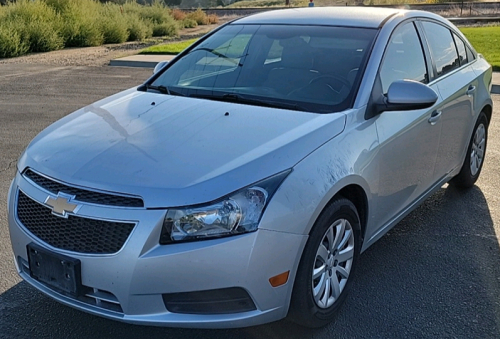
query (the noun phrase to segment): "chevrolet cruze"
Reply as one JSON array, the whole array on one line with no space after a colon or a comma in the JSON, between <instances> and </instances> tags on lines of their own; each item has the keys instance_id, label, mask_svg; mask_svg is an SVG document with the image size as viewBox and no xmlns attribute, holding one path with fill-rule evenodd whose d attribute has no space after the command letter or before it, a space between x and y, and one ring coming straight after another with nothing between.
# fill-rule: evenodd
<instances>
[{"instance_id":1,"label":"chevrolet cruze","mask_svg":"<svg viewBox=\"0 0 500 339\"><path fill-rule=\"evenodd\" d=\"M474 185L484 163L489 123L492 115L491 85L492 69L455 26L439 16L426 12L376 8L337 7L277 10L234 20L199 40L170 62L156 68L154 75L143 84L80 109L51 125L35 138L20 157L8 200L8 219L16 267L22 278L39 290L62 303L90 313L130 323L167 326L217 328L256 325L287 317L300 324L317 328L328 323L346 298L360 255L433 192L447 182L463 189Z\"/></svg>"}]
</instances>

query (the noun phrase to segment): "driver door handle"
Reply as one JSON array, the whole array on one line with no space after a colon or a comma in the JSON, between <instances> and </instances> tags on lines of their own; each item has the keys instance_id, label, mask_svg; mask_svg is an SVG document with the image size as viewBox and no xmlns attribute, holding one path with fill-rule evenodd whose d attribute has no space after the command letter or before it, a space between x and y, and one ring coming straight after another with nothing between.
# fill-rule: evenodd
<instances>
[{"instance_id":1,"label":"driver door handle","mask_svg":"<svg viewBox=\"0 0 500 339\"><path fill-rule=\"evenodd\" d=\"M471 96L475 91L476 87L472 85L470 85L467 90L466 93L466 95Z\"/></svg>"},{"instance_id":2,"label":"driver door handle","mask_svg":"<svg viewBox=\"0 0 500 339\"><path fill-rule=\"evenodd\" d=\"M442 113L442 111L434 110L436 111L433 111L428 121L431 125L435 125L440 118Z\"/></svg>"}]
</instances>

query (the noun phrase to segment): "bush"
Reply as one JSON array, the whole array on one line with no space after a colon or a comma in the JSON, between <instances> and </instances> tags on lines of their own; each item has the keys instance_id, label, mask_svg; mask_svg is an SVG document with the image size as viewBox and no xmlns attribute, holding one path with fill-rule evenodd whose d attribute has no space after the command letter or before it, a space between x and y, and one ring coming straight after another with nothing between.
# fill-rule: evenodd
<instances>
[{"instance_id":1,"label":"bush","mask_svg":"<svg viewBox=\"0 0 500 339\"><path fill-rule=\"evenodd\" d=\"M178 27L176 23L175 22L171 22L169 23L165 23L157 24L153 26L153 36L172 36L176 35L178 31Z\"/></svg>"},{"instance_id":2,"label":"bush","mask_svg":"<svg viewBox=\"0 0 500 339\"><path fill-rule=\"evenodd\" d=\"M131 41L143 40L152 36L153 32L153 28L151 24L142 20L137 16L132 15L128 14L126 18L126 21L128 25L128 31L129 35L128 40Z\"/></svg>"},{"instance_id":3,"label":"bush","mask_svg":"<svg viewBox=\"0 0 500 339\"><path fill-rule=\"evenodd\" d=\"M219 19L217 15L213 14L209 15L208 14L208 18L209 24L217 24L219 21Z\"/></svg>"},{"instance_id":4,"label":"bush","mask_svg":"<svg viewBox=\"0 0 500 339\"><path fill-rule=\"evenodd\" d=\"M12 23L0 25L0 58L16 57L25 54L29 51L29 45L26 41L22 41L20 35L17 30Z\"/></svg>"},{"instance_id":5,"label":"bush","mask_svg":"<svg viewBox=\"0 0 500 339\"><path fill-rule=\"evenodd\" d=\"M185 20L176 21L172 15L175 14L177 18L186 19L182 11L172 11L159 0L155 0L152 4L143 6L132 0L117 0L112 3L101 3L95 0L17 0L0 7L0 57L9 57L22 55L31 52L43 52L68 47L96 46L105 43L120 43L129 40L140 40L153 36L176 36L180 26L192 27L196 25L195 20Z\"/></svg>"},{"instance_id":6,"label":"bush","mask_svg":"<svg viewBox=\"0 0 500 339\"><path fill-rule=\"evenodd\" d=\"M123 9L126 14L135 15L147 25L153 36L176 36L179 28L171 13L172 12L159 1L155 1L150 5L145 5L143 6L133 2L128 2L123 5Z\"/></svg>"},{"instance_id":7,"label":"bush","mask_svg":"<svg viewBox=\"0 0 500 339\"><path fill-rule=\"evenodd\" d=\"M27 0L20 0L14 3L9 3L2 19L2 26L10 26L20 38L23 44L27 43L29 46L28 52L42 52L60 49L64 46L64 40L60 32L63 23L59 15L50 7L45 2L39 1L31 2ZM20 50L24 49L20 45Z\"/></svg>"},{"instance_id":8,"label":"bush","mask_svg":"<svg viewBox=\"0 0 500 339\"><path fill-rule=\"evenodd\" d=\"M60 49L64 47L64 40L60 33L59 29L55 29L56 24L49 22L41 20L34 20L26 23L26 25L22 31L23 39L29 38L29 48L30 52L46 52Z\"/></svg>"},{"instance_id":9,"label":"bush","mask_svg":"<svg viewBox=\"0 0 500 339\"><path fill-rule=\"evenodd\" d=\"M104 43L121 43L127 41L129 35L128 26L126 20L126 16L122 12L120 6L111 3L107 3L101 7L101 28L104 38Z\"/></svg>"},{"instance_id":10,"label":"bush","mask_svg":"<svg viewBox=\"0 0 500 339\"><path fill-rule=\"evenodd\" d=\"M198 26L197 22L195 20L186 18L187 19L182 20L182 26L185 28L193 28Z\"/></svg>"},{"instance_id":11,"label":"bush","mask_svg":"<svg viewBox=\"0 0 500 339\"><path fill-rule=\"evenodd\" d=\"M104 36L99 23L100 19L100 5L94 1L90 0L45 0L47 4L53 8L56 12L60 14L64 23L61 31L66 47L79 47L96 46L101 45L104 41Z\"/></svg>"},{"instance_id":12,"label":"bush","mask_svg":"<svg viewBox=\"0 0 500 339\"><path fill-rule=\"evenodd\" d=\"M170 10L158 1L156 1L150 5L139 6L139 10L138 12L142 20L150 20L153 24L159 24L171 21L175 21L174 20L170 13Z\"/></svg>"},{"instance_id":13,"label":"bush","mask_svg":"<svg viewBox=\"0 0 500 339\"><path fill-rule=\"evenodd\" d=\"M191 19L197 22L198 25L206 25L210 22L209 21L208 17L205 12L198 8L197 10L187 14L186 17L186 18Z\"/></svg>"}]
</instances>

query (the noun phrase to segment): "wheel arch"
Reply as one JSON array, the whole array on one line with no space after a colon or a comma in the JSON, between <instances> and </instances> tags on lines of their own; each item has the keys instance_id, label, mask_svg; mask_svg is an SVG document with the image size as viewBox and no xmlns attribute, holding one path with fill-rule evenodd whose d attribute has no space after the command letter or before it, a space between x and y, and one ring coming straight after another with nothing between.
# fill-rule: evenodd
<instances>
[{"instance_id":1,"label":"wheel arch","mask_svg":"<svg viewBox=\"0 0 500 339\"><path fill-rule=\"evenodd\" d=\"M361 241L363 244L364 237L366 230L368 219L369 211L368 196L367 192L363 186L357 183L349 183L344 186L336 191L322 207L315 217L312 223L312 227L308 231L308 235L311 232L317 220L330 204L331 205L337 198L342 197L352 202L356 208L358 215L360 219L361 235Z\"/></svg>"},{"instance_id":2,"label":"wheel arch","mask_svg":"<svg viewBox=\"0 0 500 339\"><path fill-rule=\"evenodd\" d=\"M489 104L488 104L484 106L482 110L485 114L487 118L488 122L488 126L490 124L492 117L492 106Z\"/></svg>"},{"instance_id":3,"label":"wheel arch","mask_svg":"<svg viewBox=\"0 0 500 339\"><path fill-rule=\"evenodd\" d=\"M360 219L361 235L361 242L363 242L368 218L368 201L367 196L363 188L356 184L351 184L341 189L331 200L332 201L337 197L341 196L347 199L353 203L356 208L358 215Z\"/></svg>"}]
</instances>

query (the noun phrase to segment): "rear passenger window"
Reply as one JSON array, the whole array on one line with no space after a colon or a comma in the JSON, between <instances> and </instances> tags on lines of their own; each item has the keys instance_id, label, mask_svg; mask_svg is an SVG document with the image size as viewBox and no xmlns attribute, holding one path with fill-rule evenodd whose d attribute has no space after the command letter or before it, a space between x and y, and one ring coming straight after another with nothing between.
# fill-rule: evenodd
<instances>
[{"instance_id":1,"label":"rear passenger window","mask_svg":"<svg viewBox=\"0 0 500 339\"><path fill-rule=\"evenodd\" d=\"M467 63L468 61L466 49L464 42L455 34L453 34L453 36L456 46L458 53L460 65L463 65Z\"/></svg>"},{"instance_id":2,"label":"rear passenger window","mask_svg":"<svg viewBox=\"0 0 500 339\"><path fill-rule=\"evenodd\" d=\"M441 25L425 21L422 22L422 23L429 46L433 60L436 66L437 76L441 76L459 67L460 63L456 48L450 30Z\"/></svg>"},{"instance_id":3,"label":"rear passenger window","mask_svg":"<svg viewBox=\"0 0 500 339\"><path fill-rule=\"evenodd\" d=\"M470 48L466 46L467 54L468 62L473 62L471 61L475 60L475 57L473 53Z\"/></svg>"},{"instance_id":4,"label":"rear passenger window","mask_svg":"<svg viewBox=\"0 0 500 339\"><path fill-rule=\"evenodd\" d=\"M394 81L406 79L418 81L424 83L428 82L427 70L425 64L425 60L420 41L413 23L409 22L399 27L395 30L387 47L382 65L380 71L380 77L382 85L383 93L387 93L388 88Z\"/></svg>"}]
</instances>

